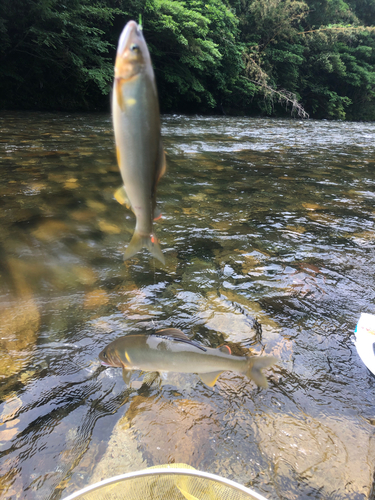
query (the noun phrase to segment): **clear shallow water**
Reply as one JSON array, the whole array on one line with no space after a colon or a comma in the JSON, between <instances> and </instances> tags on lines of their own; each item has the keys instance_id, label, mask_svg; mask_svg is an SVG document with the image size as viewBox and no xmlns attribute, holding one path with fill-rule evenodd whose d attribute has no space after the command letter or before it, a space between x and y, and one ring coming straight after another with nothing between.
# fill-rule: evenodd
<instances>
[{"instance_id":1,"label":"clear shallow water","mask_svg":"<svg viewBox=\"0 0 375 500\"><path fill-rule=\"evenodd\" d=\"M102 478L154 465L180 462L239 481L274 499L313 498L366 499L371 491L375 464L374 424L375 420L374 379L360 361L350 338L361 312L374 313L375 124L233 118L165 117L162 124L169 169L158 187L158 201L164 217L155 227L168 263L164 268L145 252L123 264L122 253L134 229L134 217L113 199L113 192L121 183L115 160L110 116L2 113L0 117L0 399L0 490L3 498L57 499ZM148 331L176 326L204 344L215 347L226 342L239 354L251 351L271 353L280 358L280 364L269 372L270 389L261 391L238 374L226 372L219 379L214 392L205 387L196 375L173 375L163 384L141 384L141 374L130 389L124 385L120 370L100 367L96 356L107 343L126 333Z\"/></svg>"}]
</instances>

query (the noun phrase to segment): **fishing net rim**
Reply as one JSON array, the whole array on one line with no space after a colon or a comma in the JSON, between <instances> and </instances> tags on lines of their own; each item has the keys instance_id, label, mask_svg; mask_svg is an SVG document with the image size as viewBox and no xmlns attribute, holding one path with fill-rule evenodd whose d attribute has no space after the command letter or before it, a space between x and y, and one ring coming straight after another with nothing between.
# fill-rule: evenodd
<instances>
[{"instance_id":1,"label":"fishing net rim","mask_svg":"<svg viewBox=\"0 0 375 500\"><path fill-rule=\"evenodd\" d=\"M165 474L170 475L178 475L204 478L224 484L244 493L251 495L258 500L267 500L264 496L236 482L211 473L191 469L175 468L169 467L171 468L155 468L126 473L109 478L88 486L64 498L63 500L72 500L81 496L87 493L111 484L124 480L144 476L161 475Z\"/></svg>"}]
</instances>

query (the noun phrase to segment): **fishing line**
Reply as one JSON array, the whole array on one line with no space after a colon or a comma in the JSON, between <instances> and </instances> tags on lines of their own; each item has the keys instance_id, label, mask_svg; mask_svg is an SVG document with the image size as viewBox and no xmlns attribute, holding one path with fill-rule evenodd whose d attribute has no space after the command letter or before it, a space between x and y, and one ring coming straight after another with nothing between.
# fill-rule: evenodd
<instances>
[{"instance_id":1,"label":"fishing line","mask_svg":"<svg viewBox=\"0 0 375 500\"><path fill-rule=\"evenodd\" d=\"M155 258L153 258L153 263L154 281L154 313L155 315L156 307L156 267ZM153 318L152 321L154 331L154 335L156 332L156 328Z\"/></svg>"},{"instance_id":2,"label":"fishing line","mask_svg":"<svg viewBox=\"0 0 375 500\"><path fill-rule=\"evenodd\" d=\"M154 309L153 314L154 316L156 312L156 261L155 257L152 258L153 264L153 282L154 286L153 291L153 305ZM151 200L150 198L150 212L152 215L152 222L151 226L153 230L153 227L154 214L155 206L155 202L153 201L154 195L153 196ZM156 333L156 329L155 324L153 318L152 320L154 334ZM153 244L154 242L154 231L151 235L151 240Z\"/></svg>"}]
</instances>

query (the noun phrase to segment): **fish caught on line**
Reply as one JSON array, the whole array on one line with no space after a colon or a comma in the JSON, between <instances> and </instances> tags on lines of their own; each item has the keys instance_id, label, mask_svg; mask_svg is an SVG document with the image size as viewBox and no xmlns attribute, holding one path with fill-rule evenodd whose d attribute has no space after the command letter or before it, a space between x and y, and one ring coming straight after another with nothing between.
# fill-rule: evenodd
<instances>
[{"instance_id":1,"label":"fish caught on line","mask_svg":"<svg viewBox=\"0 0 375 500\"><path fill-rule=\"evenodd\" d=\"M166 170L165 155L161 139L159 104L154 73L148 48L143 36L141 27L134 21L129 21L123 30L119 40L115 65L115 72L112 101L112 116L116 147L117 160L124 185L115 192L115 199L132 210L136 218L136 224L133 236L124 254L125 259L130 258L145 246L154 257L165 264L165 259L156 236L153 231L153 221L161 216L156 209L156 189L158 182Z\"/></svg>"},{"instance_id":2,"label":"fish caught on line","mask_svg":"<svg viewBox=\"0 0 375 500\"><path fill-rule=\"evenodd\" d=\"M205 347L186 336L181 330L171 328L157 331L154 335L127 335L119 338L112 342L100 352L99 358L103 366L121 367L123 371L123 380L129 385L133 370L138 370L163 373L165 372L196 373L206 385L213 387L221 373L225 371L233 371L243 374L262 388L268 388L267 380L261 370L269 367L277 362L277 358L270 356L232 356L229 346L223 346L216 349Z\"/></svg>"}]
</instances>

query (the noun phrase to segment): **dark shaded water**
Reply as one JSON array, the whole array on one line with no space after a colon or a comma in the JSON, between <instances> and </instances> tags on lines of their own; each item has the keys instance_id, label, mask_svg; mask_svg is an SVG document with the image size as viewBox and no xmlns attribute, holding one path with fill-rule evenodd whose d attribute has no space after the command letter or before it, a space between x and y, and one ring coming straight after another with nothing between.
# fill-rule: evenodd
<instances>
[{"instance_id":1,"label":"dark shaded water","mask_svg":"<svg viewBox=\"0 0 375 500\"><path fill-rule=\"evenodd\" d=\"M163 126L169 169L159 185L158 198L164 217L155 227L168 263L164 268L144 251L124 264L121 256L135 225L133 216L113 199L113 192L121 183L114 153L112 129L109 115L0 114L0 362L0 445L0 489L3 498L56 499L103 478L153 465L182 462L247 484L271 499L315 498L366 499L371 489L375 464L374 424L375 420L374 379L360 361L350 338L361 312L374 313L375 235L375 153L373 124L259 119L164 117ZM202 384L196 375L172 375L162 384L141 385L141 373L131 389L125 386L119 369L101 367L96 356L107 343L123 334L176 326L204 344L214 347L226 342L238 353L250 351L272 353L281 359L279 366L269 371L270 389L261 391L238 374L226 372L219 379L214 392Z\"/></svg>"}]
</instances>

